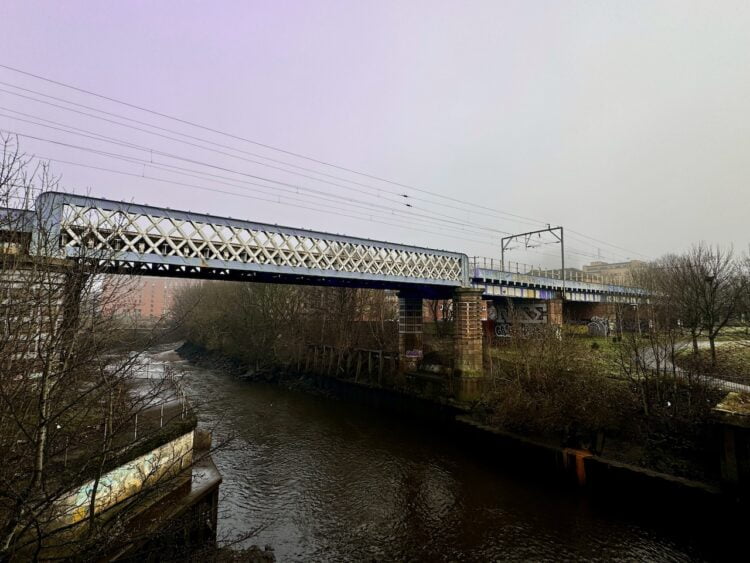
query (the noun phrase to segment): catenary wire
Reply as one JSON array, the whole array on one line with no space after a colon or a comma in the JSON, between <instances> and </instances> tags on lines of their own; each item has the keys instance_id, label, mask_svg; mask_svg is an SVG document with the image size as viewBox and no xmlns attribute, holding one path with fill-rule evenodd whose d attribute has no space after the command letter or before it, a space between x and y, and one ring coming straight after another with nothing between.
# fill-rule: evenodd
<instances>
[{"instance_id":1,"label":"catenary wire","mask_svg":"<svg viewBox=\"0 0 750 563\"><path fill-rule=\"evenodd\" d=\"M124 159L130 162L148 166L161 165L161 163L155 163L126 156L72 144L18 132L8 130L9 133L14 134L36 140L88 152L102 156L113 158ZM382 206L376 206L392 213L398 213L413 220L412 215L415 215L423 221L437 221L442 229L446 229L445 219L438 219L411 211L407 212L398 209L386 208ZM450 222L459 226L449 228L452 230L464 233L479 229L479 227L468 225L462 222L456 222ZM594 255L569 248L568 251L573 254L585 257L597 257ZM366 204L368 212L372 211L368 208L374 205L370 202L358 202L358 200L349 200L355 202L347 204L357 207L363 207L357 203ZM299 186L288 184L280 183L289 189L286 189L298 190ZM172 158L182 158L170 154L157 151L157 154L162 154ZM531 248L526 249L540 255L551 256L551 255L542 253ZM247 183L269 189L273 187L253 183L244 181ZM172 165L164 165L183 171L186 170ZM260 178L267 181L279 183L278 181ZM139 147L145 151L151 151L146 147ZM199 174L211 175L205 172L196 172ZM328 200L337 202L341 199L332 200L328 197ZM486 241L482 241L482 244L491 244ZM130 144L118 143L119 144L131 146ZM327 196L332 196L334 194L324 194ZM235 183L231 187L238 187ZM223 170L228 170L221 167L217 167ZM475 232L471 234L484 234ZM258 177L250 175L255 178ZM234 172L240 174L242 173Z\"/></svg>"},{"instance_id":2,"label":"catenary wire","mask_svg":"<svg viewBox=\"0 0 750 563\"><path fill-rule=\"evenodd\" d=\"M462 200L406 184L359 171L274 146L236 135L160 112L108 96L45 77L7 65L0 64L1 68L89 95L167 119L237 140L246 142L298 158L382 182L428 194L432 196L463 204ZM536 223L547 224L550 222L535 219L493 209L496 213ZM571 231L611 247L623 250L630 253L646 256L641 253L635 252L613 244L575 231Z\"/></svg>"}]
</instances>

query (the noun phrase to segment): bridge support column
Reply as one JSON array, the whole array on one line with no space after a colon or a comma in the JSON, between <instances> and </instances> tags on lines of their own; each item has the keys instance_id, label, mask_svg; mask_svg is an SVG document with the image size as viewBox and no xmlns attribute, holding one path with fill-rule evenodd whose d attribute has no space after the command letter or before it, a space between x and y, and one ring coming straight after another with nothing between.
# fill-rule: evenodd
<instances>
[{"instance_id":1,"label":"bridge support column","mask_svg":"<svg viewBox=\"0 0 750 563\"><path fill-rule=\"evenodd\" d=\"M563 305L563 299L551 299L547 301L547 313L548 323L552 325L556 325L560 326L564 324Z\"/></svg>"},{"instance_id":2,"label":"bridge support column","mask_svg":"<svg viewBox=\"0 0 750 563\"><path fill-rule=\"evenodd\" d=\"M409 373L416 371L423 355L423 302L421 297L405 294L399 294L399 320L398 324L399 342L400 371Z\"/></svg>"},{"instance_id":3,"label":"bridge support column","mask_svg":"<svg viewBox=\"0 0 750 563\"><path fill-rule=\"evenodd\" d=\"M484 376L483 367L483 339L481 319L482 301L483 290L475 288L460 288L455 291L453 304L454 326L454 371L457 376L458 387L456 393L458 400L470 400L478 398L481 393Z\"/></svg>"}]
</instances>

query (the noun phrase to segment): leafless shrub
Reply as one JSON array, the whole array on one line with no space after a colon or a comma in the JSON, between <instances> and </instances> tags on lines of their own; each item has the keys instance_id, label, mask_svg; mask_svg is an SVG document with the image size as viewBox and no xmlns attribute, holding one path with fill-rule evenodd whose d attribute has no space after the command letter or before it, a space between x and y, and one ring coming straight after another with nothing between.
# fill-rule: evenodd
<instances>
[{"instance_id":1,"label":"leafless shrub","mask_svg":"<svg viewBox=\"0 0 750 563\"><path fill-rule=\"evenodd\" d=\"M120 502L118 490L102 479L113 469L190 431L196 422L183 406L161 410L157 405L176 392L170 378L140 381L135 378L141 353L157 335L146 335L140 339L142 348L129 351L121 318L111 314L114 299L127 292L127 279L118 277L111 283L123 285L118 291L102 292L101 276L111 257L84 248L77 261L59 255L59 237L44 229L46 211L31 206L38 192L58 189L57 180L45 165L36 165L21 153L14 138L0 139L0 205L6 207L0 213L0 440L3 462L0 466L0 559L73 558L98 558L120 542L133 540L138 533L130 525L130 518L155 498L174 487L190 465L182 454L162 463L151 464L154 474L140 475L142 486L125 502Z\"/></svg>"},{"instance_id":2,"label":"leafless shrub","mask_svg":"<svg viewBox=\"0 0 750 563\"><path fill-rule=\"evenodd\" d=\"M557 327L542 325L524 331L518 323L512 330L503 360L495 368L493 391L486 396L485 405L490 409L492 422L507 429L534 435L550 437L567 446L596 448L602 441L601 434L619 432L624 420L634 409L633 396L628 386L604 376L596 371L591 348L579 339L568 336Z\"/></svg>"},{"instance_id":3,"label":"leafless shrub","mask_svg":"<svg viewBox=\"0 0 750 563\"><path fill-rule=\"evenodd\" d=\"M178 294L172 315L178 323L182 323L185 338L211 351L216 351L239 360L249 367L260 370L288 366L299 361L304 355L308 344L324 344L339 349L363 347L392 350L397 348L395 325L396 301L383 291L342 288L325 288L266 284L212 282L182 289Z\"/></svg>"}]
</instances>

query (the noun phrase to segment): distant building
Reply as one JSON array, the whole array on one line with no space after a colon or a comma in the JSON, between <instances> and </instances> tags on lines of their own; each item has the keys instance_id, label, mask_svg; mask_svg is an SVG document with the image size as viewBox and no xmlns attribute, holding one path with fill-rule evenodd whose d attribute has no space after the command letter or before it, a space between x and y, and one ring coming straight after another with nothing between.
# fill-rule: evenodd
<instances>
[{"instance_id":1,"label":"distant building","mask_svg":"<svg viewBox=\"0 0 750 563\"><path fill-rule=\"evenodd\" d=\"M580 268L565 268L565 276L566 280L575 281L582 281L596 283L621 284L628 284L630 273L635 270L646 265L646 262L638 260L632 260L626 262L610 263L599 261L595 261ZM550 277L558 279L562 279L562 269L545 269L535 268L528 273L545 277Z\"/></svg>"},{"instance_id":2,"label":"distant building","mask_svg":"<svg viewBox=\"0 0 750 563\"><path fill-rule=\"evenodd\" d=\"M107 312L125 316L135 316L143 319L156 320L165 316L170 312L178 289L197 283L193 280L132 276L128 277L118 276L108 276L103 285L102 296L102 308Z\"/></svg>"},{"instance_id":3,"label":"distant building","mask_svg":"<svg viewBox=\"0 0 750 563\"><path fill-rule=\"evenodd\" d=\"M639 260L624 261L626 262L609 263L601 261L595 261L583 266L583 272L593 275L600 276L610 283L626 283L630 275L633 271L646 266L647 262Z\"/></svg>"},{"instance_id":4,"label":"distant building","mask_svg":"<svg viewBox=\"0 0 750 563\"><path fill-rule=\"evenodd\" d=\"M547 277L558 279L562 278L562 269L547 269L535 268L530 271L529 274L538 276ZM569 280L583 279L583 270L576 268L565 268L565 278Z\"/></svg>"}]
</instances>

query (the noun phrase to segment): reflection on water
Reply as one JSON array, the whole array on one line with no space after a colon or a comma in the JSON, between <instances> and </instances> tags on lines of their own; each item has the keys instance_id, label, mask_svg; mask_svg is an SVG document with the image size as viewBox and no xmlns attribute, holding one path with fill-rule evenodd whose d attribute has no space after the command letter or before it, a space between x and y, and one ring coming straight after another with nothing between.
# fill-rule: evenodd
<instances>
[{"instance_id":1,"label":"reflection on water","mask_svg":"<svg viewBox=\"0 0 750 563\"><path fill-rule=\"evenodd\" d=\"M248 543L273 546L279 561L312 560L397 560L444 561L531 560L679 560L713 558L696 536L681 528L613 514L572 491L505 474L470 455L453 442L441 440L438 431L390 413L268 385L245 382L220 373L188 366L185 381L194 399L203 402L200 418L220 436L235 435L231 449L218 452L214 458L223 475L219 535L231 536L262 527Z\"/></svg>"}]
</instances>

